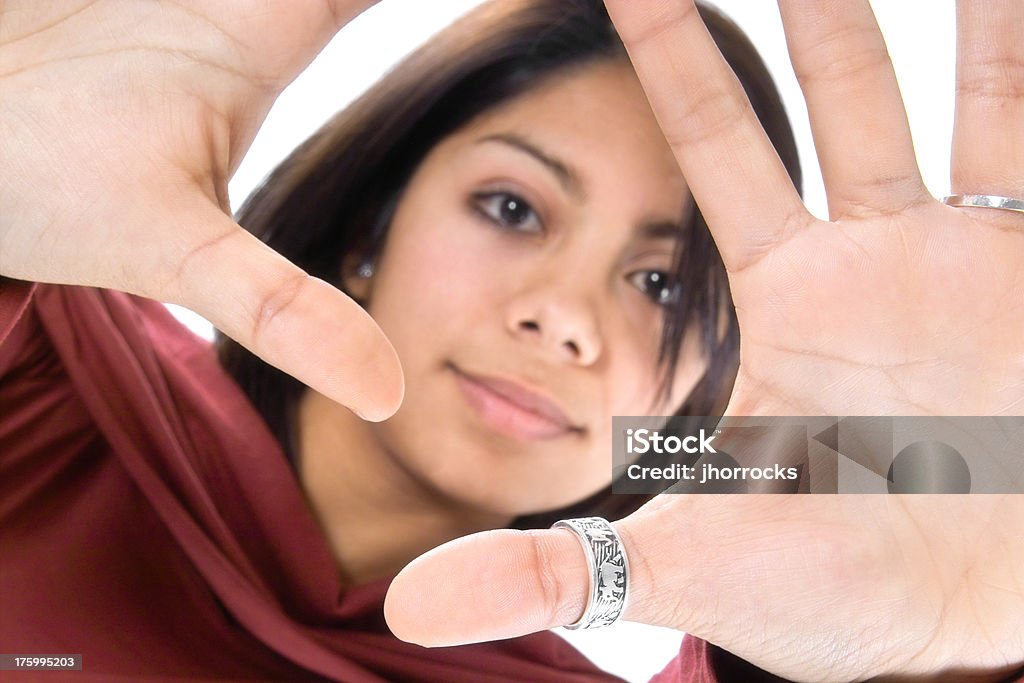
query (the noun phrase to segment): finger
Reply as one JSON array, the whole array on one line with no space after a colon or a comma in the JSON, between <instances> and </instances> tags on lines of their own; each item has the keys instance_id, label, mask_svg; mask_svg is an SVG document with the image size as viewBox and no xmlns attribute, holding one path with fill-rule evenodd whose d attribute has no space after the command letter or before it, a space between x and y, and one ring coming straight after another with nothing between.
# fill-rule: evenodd
<instances>
[{"instance_id":1,"label":"finger","mask_svg":"<svg viewBox=\"0 0 1024 683\"><path fill-rule=\"evenodd\" d=\"M693 0L674 0L638 3L628 0L606 0L607 6L682 171L712 231L728 268L733 272L745 268L811 220L778 155L760 125L741 86L714 43L695 8Z\"/></svg>"},{"instance_id":2,"label":"finger","mask_svg":"<svg viewBox=\"0 0 1024 683\"><path fill-rule=\"evenodd\" d=\"M905 109L887 49L868 0L779 0L792 62L807 103L814 140L827 192L830 215L833 219L890 213L930 199L918 168Z\"/></svg>"},{"instance_id":3,"label":"finger","mask_svg":"<svg viewBox=\"0 0 1024 683\"><path fill-rule=\"evenodd\" d=\"M586 606L590 568L579 538L567 529L517 531L505 529L472 534L435 548L407 565L390 584L384 607L388 625L398 638L428 646L452 645L507 638L578 622ZM715 592L715 572L695 572L696 566L707 567L712 561L712 546L697 541L698 535L682 531L679 519L691 520L697 496L660 496L630 517L613 523L629 562L628 594L623 619L684 630L706 637L713 633L713 626L705 617Z\"/></svg>"},{"instance_id":4,"label":"finger","mask_svg":"<svg viewBox=\"0 0 1024 683\"><path fill-rule=\"evenodd\" d=\"M391 583L383 609L390 629L400 639L426 646L445 646L508 638L572 623L581 616L585 606L588 572L581 545L570 532L563 530L533 531L498 530L475 534L447 543L418 558L404 568Z\"/></svg>"},{"instance_id":5,"label":"finger","mask_svg":"<svg viewBox=\"0 0 1024 683\"><path fill-rule=\"evenodd\" d=\"M181 211L193 224L177 227L180 237L173 244L153 249L160 262L149 265L147 272L168 274L134 290L150 297L188 307L211 321L219 329L270 364L302 381L308 386L353 410L364 419L377 421L387 418L399 408L404 390L401 367L393 347L370 316L355 302L328 283L311 277L241 228L211 204L193 212Z\"/></svg>"},{"instance_id":6,"label":"finger","mask_svg":"<svg viewBox=\"0 0 1024 683\"><path fill-rule=\"evenodd\" d=\"M614 523L628 556L629 572L626 620L678 629L714 643L761 668L798 680L853 680L859 671L835 668L846 651L834 647L849 629L848 621L857 615L865 584L888 613L895 598L872 561L856 528L835 523L835 513L843 501L811 496L662 495L626 519ZM478 533L442 545L408 564L391 583L383 607L388 626L398 638L426 646L445 646L508 638L572 623L582 616L591 568L574 533L560 529L539 531L500 530ZM886 620L869 615L871 625L857 631L858 637L886 648ZM857 651L875 662L881 655L864 646ZM812 622L818 630L811 633L801 627ZM808 652L824 652L821 657L809 657ZM801 647L779 646L798 641Z\"/></svg>"},{"instance_id":7,"label":"finger","mask_svg":"<svg viewBox=\"0 0 1024 683\"><path fill-rule=\"evenodd\" d=\"M1019 0L959 0L957 4L957 92L952 157L951 183L954 194L987 194L1024 198L1024 38L1024 8Z\"/></svg>"}]
</instances>

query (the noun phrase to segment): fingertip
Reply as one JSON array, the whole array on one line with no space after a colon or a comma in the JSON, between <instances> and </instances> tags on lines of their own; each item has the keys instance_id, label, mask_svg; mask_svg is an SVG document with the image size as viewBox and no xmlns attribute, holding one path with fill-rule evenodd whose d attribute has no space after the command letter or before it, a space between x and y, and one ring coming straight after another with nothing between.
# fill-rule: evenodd
<instances>
[{"instance_id":1,"label":"fingertip","mask_svg":"<svg viewBox=\"0 0 1024 683\"><path fill-rule=\"evenodd\" d=\"M415 559L403 568L390 584L384 606L385 618L394 635L402 640L426 647L453 646L516 636L529 631L505 622L515 614L521 587L510 573L518 570L507 558L508 543L515 543L511 536L520 533L512 530L498 530L478 533L448 542Z\"/></svg>"},{"instance_id":2,"label":"fingertip","mask_svg":"<svg viewBox=\"0 0 1024 683\"><path fill-rule=\"evenodd\" d=\"M388 338L368 312L330 283L311 277L309 281L309 297L304 301L296 301L288 321L282 315L279 333L294 335L295 349L303 351L285 369L324 395L347 407L364 420L378 422L388 419L399 409L404 397L404 375L398 354Z\"/></svg>"},{"instance_id":3,"label":"fingertip","mask_svg":"<svg viewBox=\"0 0 1024 683\"><path fill-rule=\"evenodd\" d=\"M386 336L378 329L378 338L371 343L375 351L373 358L363 370L363 381L364 389L361 396L354 401L350 399L348 405L359 418L371 422L381 422L393 416L403 404L405 390L404 373L399 356Z\"/></svg>"},{"instance_id":4,"label":"fingertip","mask_svg":"<svg viewBox=\"0 0 1024 683\"><path fill-rule=\"evenodd\" d=\"M465 603L451 594L461 585L458 579L452 585L451 578L459 573L458 561L447 557L454 541L432 550L409 563L397 574L390 584L386 594L383 608L386 623L391 631L398 639L425 647L462 644L449 634L441 633L434 626L437 622L437 615L445 612L451 620L454 610L450 607Z\"/></svg>"},{"instance_id":5,"label":"fingertip","mask_svg":"<svg viewBox=\"0 0 1024 683\"><path fill-rule=\"evenodd\" d=\"M451 646L520 636L570 623L579 616L585 606L587 581L583 555L573 534L557 530L527 530L499 529L470 535L439 546L409 563L392 581L384 603L385 620L397 638L426 647Z\"/></svg>"},{"instance_id":6,"label":"fingertip","mask_svg":"<svg viewBox=\"0 0 1024 683\"><path fill-rule=\"evenodd\" d=\"M404 378L398 354L379 326L364 308L331 283L306 273L223 215L204 206L208 216L192 228L173 278L174 290L159 298L197 311L225 333L265 361L369 421L383 421L398 411L404 396Z\"/></svg>"},{"instance_id":7,"label":"fingertip","mask_svg":"<svg viewBox=\"0 0 1024 683\"><path fill-rule=\"evenodd\" d=\"M418 602L414 593L409 590L409 579L406 566L391 582L385 597L383 608L386 623L394 636L400 640L430 648L431 644L418 637L423 634L416 629L416 624L430 621L428 615L421 616L418 609Z\"/></svg>"}]
</instances>

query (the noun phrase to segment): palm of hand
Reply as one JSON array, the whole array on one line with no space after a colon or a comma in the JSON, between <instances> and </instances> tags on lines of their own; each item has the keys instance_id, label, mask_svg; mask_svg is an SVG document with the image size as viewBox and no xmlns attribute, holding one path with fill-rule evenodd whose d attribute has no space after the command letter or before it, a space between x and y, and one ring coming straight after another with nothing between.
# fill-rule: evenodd
<instances>
[{"instance_id":1,"label":"palm of hand","mask_svg":"<svg viewBox=\"0 0 1024 683\"><path fill-rule=\"evenodd\" d=\"M1024 231L929 200L897 215L846 220L836 223L811 221L729 276L741 329L741 367L729 414L816 415L1001 415L1020 414L1024 401Z\"/></svg>"},{"instance_id":2,"label":"palm of hand","mask_svg":"<svg viewBox=\"0 0 1024 683\"><path fill-rule=\"evenodd\" d=\"M397 410L403 391L400 365L390 344L364 310L332 286L309 276L234 223L229 216L227 183L277 95L349 17L371 2L358 0L310 0L265 2L238 0L220 3L164 2L5 3L0 12L0 146L6 161L0 183L0 274L26 280L113 288L190 307L261 358L371 419L382 419ZM309 341L345 337L353 343L343 356L340 348Z\"/></svg>"},{"instance_id":3,"label":"palm of hand","mask_svg":"<svg viewBox=\"0 0 1024 683\"><path fill-rule=\"evenodd\" d=\"M987 415L1020 413L1024 403L1024 224L1021 216L995 210L948 208L927 194L920 178L896 81L867 1L828 5L780 1L791 55L805 94L828 195L831 223L809 217L719 57L679 47L706 40L686 2L646 15L619 1L608 3L651 100L725 258L740 325L741 363L729 415ZM1024 515L1020 496L664 496L621 523L629 547L673 549L667 559L648 549L636 612L646 621L676 626L712 640L766 669L797 680L850 680L893 672L930 675L953 667L993 669L1023 660L1019 614L1024 613L1019 542L1010 540ZM1019 115L1024 107L1011 65L1020 63L1021 49L1011 29L1022 25L1019 9L1001 2L960 6L957 114L952 173L954 192L986 192L1014 197L1024 194ZM686 521L684 532L666 521Z\"/></svg>"},{"instance_id":4,"label":"palm of hand","mask_svg":"<svg viewBox=\"0 0 1024 683\"><path fill-rule=\"evenodd\" d=\"M991 669L1020 658L1013 639L1024 604L1016 560L1006 552L1006 524L1024 518L1021 496L900 496L832 496L664 497L644 510L688 519L688 553L703 553L704 570L735 591L693 589L691 595L715 595L716 604L677 602L691 628L768 669L796 680L858 680L890 670L926 673L950 667ZM969 213L930 200L899 214L831 222L810 221L730 277L741 328L742 366L728 412L740 415L1014 415L1024 406L1024 255L1024 232L1005 219L985 212ZM738 614L765 627L746 631L726 618L706 620L707 614ZM858 633L856 654L830 652L852 629ZM797 631L802 643L785 645L794 632L784 625L803 622L814 626ZM781 644L765 657L764 643ZM664 623L682 623L676 611ZM750 591L750 585L772 587L767 591ZM780 602L779 595L800 597Z\"/></svg>"},{"instance_id":5,"label":"palm of hand","mask_svg":"<svg viewBox=\"0 0 1024 683\"><path fill-rule=\"evenodd\" d=\"M1024 608L1020 569L1005 544L1013 538L1013 523L1024 514L1021 496L769 496L663 495L620 525L627 547L658 547L657 555L631 562L634 571L630 609L643 614L643 622L679 628L708 640L769 671L795 681L837 681L862 680L896 671L908 676L947 671L939 680L955 680L949 669L993 670L1020 661L1019 615ZM668 520L685 520L683 526L667 524Z\"/></svg>"},{"instance_id":6,"label":"palm of hand","mask_svg":"<svg viewBox=\"0 0 1024 683\"><path fill-rule=\"evenodd\" d=\"M210 209L228 210L226 184L277 93L302 66L308 53L336 27L326 18L327 3L282 3L270 4L245 1L207 7L200 3L121 3L91 2L60 6L61 15L37 3L5 7L2 38L4 58L0 84L6 104L16 112L4 141L22 167L2 198L5 214L15 216L5 234L3 272L19 278L60 281L57 276L135 291L148 286L164 295L166 288L149 282L178 264L144 262L148 252L170 261L184 255L150 247L159 233L148 226L161 215L175 214L176 233L208 220ZM82 224L102 224L105 267L98 267L88 259L64 258L63 252L81 252ZM19 204L17 191L34 185L52 187L57 201ZM45 248L53 257L46 261L32 256L35 248ZM19 154L20 145L35 147L35 155Z\"/></svg>"},{"instance_id":7,"label":"palm of hand","mask_svg":"<svg viewBox=\"0 0 1024 683\"><path fill-rule=\"evenodd\" d=\"M740 325L741 363L729 415L989 415L1021 413L1024 402L1024 230L1020 215L981 209L953 209L933 198L923 189L892 69L866 1L820 7L804 3L780 2L791 54L806 97L828 195L831 223L809 217L734 88L707 84L705 70L722 70L715 57L689 58L673 77L666 64L681 65L677 46L701 40L691 16L682 10L648 18L618 2L610 3L649 94L725 257ZM996 669L1023 660L1019 614L1023 614L1019 544L1010 540L1024 513L1020 496L664 496L620 524L637 547L674 549L669 560L651 554L650 584L675 597L665 602L649 595L650 620L700 634L768 670L798 680L851 680L893 672L929 674L954 668ZM1005 31L1022 21L1009 2L983 13L978 5L962 7L958 102L953 175L954 191L1022 195L1019 113L1019 86L1004 66L1020 59L1020 45ZM686 107L672 94L696 91L694 106ZM686 520L685 533L666 525L666 519ZM673 579L684 586L665 590Z\"/></svg>"}]
</instances>

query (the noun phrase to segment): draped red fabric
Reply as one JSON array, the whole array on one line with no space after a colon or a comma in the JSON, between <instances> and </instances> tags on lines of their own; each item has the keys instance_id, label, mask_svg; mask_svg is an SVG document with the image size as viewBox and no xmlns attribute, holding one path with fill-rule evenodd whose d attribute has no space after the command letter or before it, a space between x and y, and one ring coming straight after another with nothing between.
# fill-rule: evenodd
<instances>
[{"instance_id":1,"label":"draped red fabric","mask_svg":"<svg viewBox=\"0 0 1024 683\"><path fill-rule=\"evenodd\" d=\"M73 680L108 680L117 674L131 680L213 679L232 680L437 681L475 683L506 681L595 682L621 680L601 671L553 632L473 646L428 649L396 640L387 629L381 608L388 580L352 587L341 585L328 545L278 444L238 386L220 368L210 346L178 323L161 304L115 291L39 284L30 298L30 284L0 280L0 652L83 654L83 669ZM40 673L38 678L53 681L53 673ZM4 681L23 677L4 672Z\"/></svg>"},{"instance_id":2,"label":"draped red fabric","mask_svg":"<svg viewBox=\"0 0 1024 683\"><path fill-rule=\"evenodd\" d=\"M399 641L387 629L381 608L389 580L351 587L341 585L329 548L275 439L243 393L221 369L208 342L193 335L156 302L107 290L26 283L0 278L0 652L11 654L83 654L83 671L66 675L73 681L267 680L366 683L389 681L588 683L621 680L601 671L553 632L493 643L430 650ZM698 639L686 637L678 655L652 683L704 683L782 680ZM2 680L61 680L52 672L7 672Z\"/></svg>"},{"instance_id":3,"label":"draped red fabric","mask_svg":"<svg viewBox=\"0 0 1024 683\"><path fill-rule=\"evenodd\" d=\"M760 669L728 652L697 638L687 637L682 642L679 655L669 663L663 671L653 677L649 683L727 683L735 681L745 683L786 683L786 679L781 678Z\"/></svg>"}]
</instances>

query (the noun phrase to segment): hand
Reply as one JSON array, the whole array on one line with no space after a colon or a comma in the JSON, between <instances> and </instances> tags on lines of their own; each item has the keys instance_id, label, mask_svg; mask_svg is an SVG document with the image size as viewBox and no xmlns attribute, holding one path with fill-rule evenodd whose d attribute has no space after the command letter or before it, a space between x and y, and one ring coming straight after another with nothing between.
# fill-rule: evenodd
<instances>
[{"instance_id":1,"label":"hand","mask_svg":"<svg viewBox=\"0 0 1024 683\"><path fill-rule=\"evenodd\" d=\"M815 220L807 211L688 0L654 3L606 0L657 115L726 261L743 339L739 374L728 415L992 415L1024 413L1024 216L1003 211L946 207L926 192L918 171L897 84L867 0L780 1L793 61L806 97L829 199L830 222ZM919 676L1004 670L1024 660L1024 496L664 496L617 524L634 570L626 619L681 629L708 640L769 671L799 681L851 680L899 673ZM390 627L400 637L430 646L502 638L572 622L582 614L588 575L578 541L567 531L501 531L458 539L415 560L393 582L385 608ZM960 2L957 111L952 174L953 191L1024 197L1024 11L1017 0Z\"/></svg>"},{"instance_id":2,"label":"hand","mask_svg":"<svg viewBox=\"0 0 1024 683\"><path fill-rule=\"evenodd\" d=\"M0 12L0 274L24 280L114 288L192 308L262 358L369 419L384 419L397 409L404 391L401 370L392 347L365 311L329 284L310 277L230 220L226 185L277 95L343 24L372 2L365 0L235 0L210 3L187 0L160 3L111 1L42 3L31 0L6 0ZM345 344L323 342L345 338Z\"/></svg>"}]
</instances>

